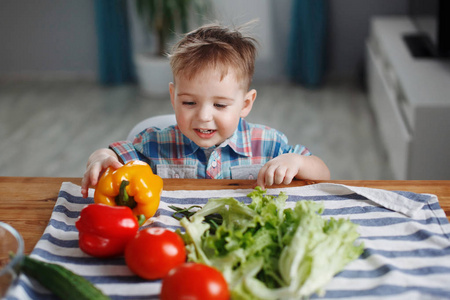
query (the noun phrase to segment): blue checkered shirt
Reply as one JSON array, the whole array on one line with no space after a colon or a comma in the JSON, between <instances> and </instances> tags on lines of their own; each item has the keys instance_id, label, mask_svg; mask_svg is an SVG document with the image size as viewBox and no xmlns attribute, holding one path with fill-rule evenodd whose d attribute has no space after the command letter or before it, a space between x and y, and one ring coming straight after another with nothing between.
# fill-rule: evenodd
<instances>
[{"instance_id":1,"label":"blue checkered shirt","mask_svg":"<svg viewBox=\"0 0 450 300\"><path fill-rule=\"evenodd\" d=\"M233 135L219 146L207 149L203 149L185 136L176 125L162 129L154 128L148 128L136 136L133 142L125 141L111 143L110 148L125 162L138 159L147 162L155 173L164 178L189 178L238 179L256 179L259 169L268 161L282 154L289 153L295 153L307 156L311 154L307 148L301 145L289 146L287 137L279 131L266 126L249 123L242 119Z\"/></svg>"}]
</instances>

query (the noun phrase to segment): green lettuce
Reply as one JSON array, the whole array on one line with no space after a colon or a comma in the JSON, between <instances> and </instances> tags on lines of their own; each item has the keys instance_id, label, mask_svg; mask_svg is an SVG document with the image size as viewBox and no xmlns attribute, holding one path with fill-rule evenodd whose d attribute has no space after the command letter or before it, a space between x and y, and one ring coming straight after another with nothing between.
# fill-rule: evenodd
<instances>
[{"instance_id":1,"label":"green lettuce","mask_svg":"<svg viewBox=\"0 0 450 300\"><path fill-rule=\"evenodd\" d=\"M325 285L350 262L360 257L364 247L362 243L357 244L358 234L357 225L348 220L331 218L327 220L321 217L324 205L311 201L298 201L293 208L284 208L288 197L282 192L277 196L266 195L264 190L258 187L247 196L253 200L248 206L233 198L210 199L206 205L190 217L181 219L180 223L185 229L184 233L179 232L185 242L189 261L198 262L213 266L221 271L228 283L233 299L304 299L315 293L323 295ZM205 218L212 215L219 216L222 222L213 227L205 222Z\"/></svg>"}]
</instances>

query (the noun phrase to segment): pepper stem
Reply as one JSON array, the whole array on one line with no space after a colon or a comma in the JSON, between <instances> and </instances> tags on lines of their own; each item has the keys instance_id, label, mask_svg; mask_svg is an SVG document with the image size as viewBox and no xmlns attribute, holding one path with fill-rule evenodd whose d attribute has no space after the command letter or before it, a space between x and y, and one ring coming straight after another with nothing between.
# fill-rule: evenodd
<instances>
[{"instance_id":1,"label":"pepper stem","mask_svg":"<svg viewBox=\"0 0 450 300\"><path fill-rule=\"evenodd\" d=\"M143 225L145 223L146 219L145 215L143 214L136 216L137 218L139 227Z\"/></svg>"},{"instance_id":2,"label":"pepper stem","mask_svg":"<svg viewBox=\"0 0 450 300\"><path fill-rule=\"evenodd\" d=\"M116 197L115 200L116 205L121 206L126 206L132 209L136 207L137 205L136 200L135 202L134 197L128 195L128 194L125 187L129 185L129 181L125 180L124 179L121 183L119 193Z\"/></svg>"}]
</instances>

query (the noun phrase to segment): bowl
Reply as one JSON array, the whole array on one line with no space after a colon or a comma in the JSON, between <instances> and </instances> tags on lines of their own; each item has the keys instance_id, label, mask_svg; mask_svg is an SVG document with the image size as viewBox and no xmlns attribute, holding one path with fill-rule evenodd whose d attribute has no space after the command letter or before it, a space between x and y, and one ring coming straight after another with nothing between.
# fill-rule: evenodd
<instances>
[{"instance_id":1,"label":"bowl","mask_svg":"<svg viewBox=\"0 0 450 300\"><path fill-rule=\"evenodd\" d=\"M7 292L10 286L14 283L18 276L19 269L21 261L23 257L24 245L23 239L19 232L7 223L0 222L0 298L2 298Z\"/></svg>"}]
</instances>

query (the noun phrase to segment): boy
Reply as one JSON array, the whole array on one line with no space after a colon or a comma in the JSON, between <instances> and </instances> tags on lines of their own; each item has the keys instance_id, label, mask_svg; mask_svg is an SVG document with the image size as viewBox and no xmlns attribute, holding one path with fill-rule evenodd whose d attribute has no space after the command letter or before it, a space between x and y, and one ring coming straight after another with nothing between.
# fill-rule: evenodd
<instances>
[{"instance_id":1,"label":"boy","mask_svg":"<svg viewBox=\"0 0 450 300\"><path fill-rule=\"evenodd\" d=\"M140 133L133 142L119 142L111 144L108 149L100 149L91 154L82 183L82 195L87 198L89 185L95 186L101 173L108 167L119 168L122 164L132 160L139 159L148 163L154 172L163 178L176 177L182 178L257 179L257 184L264 188L273 184L289 184L294 178L303 179L327 180L331 177L328 168L320 158L313 155L302 145L290 146L284 134L265 126L247 123L244 119L250 112L256 97L256 89L249 90L254 68L256 54L255 39L244 36L239 31L216 25L207 25L189 33L175 45L170 60L175 82L169 84L171 102L175 112L177 125L162 129L150 128Z\"/></svg>"}]
</instances>

